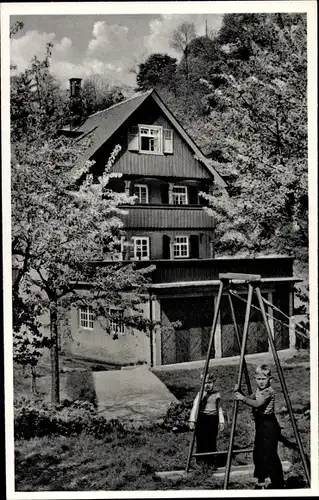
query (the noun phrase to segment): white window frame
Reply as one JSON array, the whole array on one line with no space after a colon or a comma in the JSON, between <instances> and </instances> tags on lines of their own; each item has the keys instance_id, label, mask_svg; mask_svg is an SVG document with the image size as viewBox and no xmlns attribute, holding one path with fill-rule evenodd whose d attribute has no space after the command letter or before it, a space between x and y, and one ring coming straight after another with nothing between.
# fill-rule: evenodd
<instances>
[{"instance_id":1,"label":"white window frame","mask_svg":"<svg viewBox=\"0 0 319 500\"><path fill-rule=\"evenodd\" d=\"M173 130L171 129L167 129L163 128L163 152L167 154L173 154Z\"/></svg>"},{"instance_id":2,"label":"white window frame","mask_svg":"<svg viewBox=\"0 0 319 500\"><path fill-rule=\"evenodd\" d=\"M117 244L118 246L118 250L120 251L115 251L116 249L115 244L112 252L105 252L104 254L104 258L107 260L118 261L122 261L124 256L124 250L125 236L121 236Z\"/></svg>"},{"instance_id":3,"label":"white window frame","mask_svg":"<svg viewBox=\"0 0 319 500\"><path fill-rule=\"evenodd\" d=\"M132 238L133 242L134 261L135 260L149 260L150 258L150 241L149 237L141 236L136 236ZM137 254L138 246L143 247L143 242L145 242L146 240L147 255L139 257L138 256ZM140 243L138 243L139 241L140 239ZM142 249L141 252L142 254Z\"/></svg>"},{"instance_id":4,"label":"white window frame","mask_svg":"<svg viewBox=\"0 0 319 500\"><path fill-rule=\"evenodd\" d=\"M181 235L177 235L174 237L173 244L173 258L176 259L189 258L189 236ZM186 246L186 253L185 255L182 251L182 247ZM184 239L184 241L178 241L177 242L178 238L179 240Z\"/></svg>"},{"instance_id":5,"label":"white window frame","mask_svg":"<svg viewBox=\"0 0 319 500\"><path fill-rule=\"evenodd\" d=\"M172 204L175 205L188 205L188 191L187 186L179 185L174 185L172 188ZM182 190L184 191L177 192L173 190Z\"/></svg>"},{"instance_id":6,"label":"white window frame","mask_svg":"<svg viewBox=\"0 0 319 500\"><path fill-rule=\"evenodd\" d=\"M138 125L139 131L139 152L145 154L149 154L162 155L163 153L163 127L159 126L151 125L146 125L140 124ZM147 137L151 140L154 136L154 134L152 134L152 130L157 132L158 142L158 150L142 149L142 137ZM144 133L143 131L144 128Z\"/></svg>"},{"instance_id":7,"label":"white window frame","mask_svg":"<svg viewBox=\"0 0 319 500\"><path fill-rule=\"evenodd\" d=\"M124 319L124 310L122 309L111 308L109 310L110 317L109 318L109 326L110 332L111 334L124 335L126 334L126 326L121 319L123 316ZM119 314L121 318L112 318L112 313Z\"/></svg>"},{"instance_id":8,"label":"white window frame","mask_svg":"<svg viewBox=\"0 0 319 500\"><path fill-rule=\"evenodd\" d=\"M93 330L94 328L94 316L93 309L89 306L80 306L79 311L79 324L80 328L89 330Z\"/></svg>"},{"instance_id":9,"label":"white window frame","mask_svg":"<svg viewBox=\"0 0 319 500\"><path fill-rule=\"evenodd\" d=\"M138 197L137 203L140 204L148 204L149 202L149 190L148 185L144 184L134 184L133 189L135 192L135 188L138 188L138 194L134 193L134 195ZM142 189L145 189L146 198L145 202L142 202L141 199L141 193Z\"/></svg>"},{"instance_id":10,"label":"white window frame","mask_svg":"<svg viewBox=\"0 0 319 500\"><path fill-rule=\"evenodd\" d=\"M111 257L111 260L123 261L124 249L125 236L121 236L119 243L118 241L119 247L119 252L114 252Z\"/></svg>"}]
</instances>

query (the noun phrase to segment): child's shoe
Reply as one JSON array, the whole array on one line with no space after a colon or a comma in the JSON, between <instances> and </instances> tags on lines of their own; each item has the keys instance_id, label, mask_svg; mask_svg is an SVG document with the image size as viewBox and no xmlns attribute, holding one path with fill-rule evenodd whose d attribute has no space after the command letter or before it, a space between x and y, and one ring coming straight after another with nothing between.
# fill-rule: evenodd
<instances>
[{"instance_id":1,"label":"child's shoe","mask_svg":"<svg viewBox=\"0 0 319 500\"><path fill-rule=\"evenodd\" d=\"M266 484L265 482L261 483L257 482L254 488L255 489L266 489Z\"/></svg>"}]
</instances>

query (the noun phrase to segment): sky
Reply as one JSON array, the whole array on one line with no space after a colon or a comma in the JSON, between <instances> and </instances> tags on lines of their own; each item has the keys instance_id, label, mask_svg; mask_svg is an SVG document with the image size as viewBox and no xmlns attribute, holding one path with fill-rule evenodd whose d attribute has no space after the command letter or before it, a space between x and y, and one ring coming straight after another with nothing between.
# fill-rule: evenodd
<instances>
[{"instance_id":1,"label":"sky","mask_svg":"<svg viewBox=\"0 0 319 500\"><path fill-rule=\"evenodd\" d=\"M18 20L24 22L24 28L11 38L11 62L16 65L18 71L22 71L28 67L33 56L36 55L40 58L44 55L46 43L53 42L53 49L51 71L60 81L63 87L68 86L68 78L77 77L85 78L94 74L102 75L110 84L136 85L135 77L131 70L137 68L138 63L144 62L148 55L156 52L168 54L179 59L180 55L169 46L169 41L174 30L183 22L194 22L197 35L204 35L206 20L209 32L217 32L221 25L223 15L213 14L194 14L188 15L157 14L119 15L29 15L11 16L10 21L11 27Z\"/></svg>"}]
</instances>

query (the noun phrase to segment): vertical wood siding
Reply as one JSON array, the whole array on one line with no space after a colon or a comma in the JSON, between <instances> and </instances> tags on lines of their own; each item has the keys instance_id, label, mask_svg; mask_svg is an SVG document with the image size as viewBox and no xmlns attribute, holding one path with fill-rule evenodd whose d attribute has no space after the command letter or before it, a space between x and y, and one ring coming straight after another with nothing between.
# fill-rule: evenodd
<instances>
[{"instance_id":1,"label":"vertical wood siding","mask_svg":"<svg viewBox=\"0 0 319 500\"><path fill-rule=\"evenodd\" d=\"M174 128L173 141L173 154L156 155L152 154L144 154L127 150L128 140L128 132L131 127L138 124L153 125L157 125L172 129L172 125L167 121L158 107L155 103L147 103L139 108L106 146L100 150L95 159L100 164L106 162L109 155L116 144L121 144L122 150L113 168L114 172L120 172L124 174L135 175L143 175L200 179L213 179L213 177L203 164L194 158L194 154L190 149Z\"/></svg>"}]
</instances>

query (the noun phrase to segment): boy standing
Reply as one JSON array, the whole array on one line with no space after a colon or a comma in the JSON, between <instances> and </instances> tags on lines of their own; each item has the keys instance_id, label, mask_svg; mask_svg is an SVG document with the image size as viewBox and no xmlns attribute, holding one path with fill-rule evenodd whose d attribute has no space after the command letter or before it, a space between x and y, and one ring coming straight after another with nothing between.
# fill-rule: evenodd
<instances>
[{"instance_id":1,"label":"boy standing","mask_svg":"<svg viewBox=\"0 0 319 500\"><path fill-rule=\"evenodd\" d=\"M224 431L224 417L222 408L220 404L220 393L214 390L214 384L215 380L212 374L207 374L205 381L203 396L201 402L199 400L199 392L195 397L189 420L189 425L190 429L194 429L197 415L196 435L197 453L204 453L216 451L217 447L216 443L218 430ZM215 455L209 455L207 456L197 457L197 463L201 463L204 465L209 465L214 467L215 461ZM202 374L201 379L202 381L203 375Z\"/></svg>"},{"instance_id":2,"label":"boy standing","mask_svg":"<svg viewBox=\"0 0 319 500\"><path fill-rule=\"evenodd\" d=\"M254 409L255 425L255 437L253 457L255 467L254 476L258 481L256 489L265 489L265 479L269 477L271 481L270 489L280 489L284 488L283 472L281 462L277 450L281 430L275 415L275 392L271 384L271 371L268 365L261 365L256 367L255 377L257 388L255 394L251 397L247 397L237 390L235 393L235 399L246 404Z\"/></svg>"}]
</instances>

